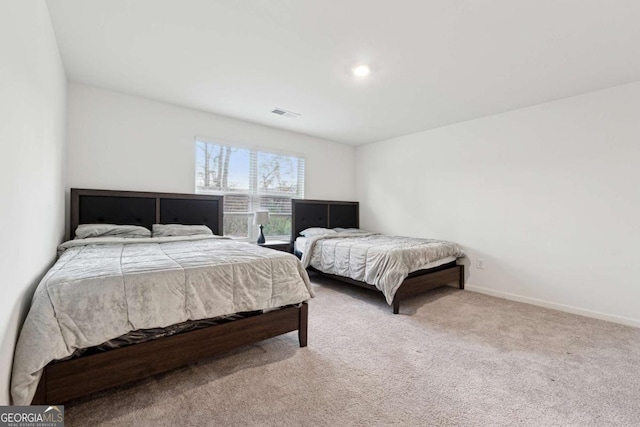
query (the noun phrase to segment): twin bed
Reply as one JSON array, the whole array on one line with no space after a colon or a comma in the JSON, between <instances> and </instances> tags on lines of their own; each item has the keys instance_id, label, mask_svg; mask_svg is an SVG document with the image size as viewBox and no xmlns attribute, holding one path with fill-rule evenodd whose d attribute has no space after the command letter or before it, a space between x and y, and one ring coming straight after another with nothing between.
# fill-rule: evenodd
<instances>
[{"instance_id":1,"label":"twin bed","mask_svg":"<svg viewBox=\"0 0 640 427\"><path fill-rule=\"evenodd\" d=\"M42 280L36 291L16 349L12 378L12 396L15 405L62 403L85 395L177 368L234 348L297 330L300 347L307 346L308 299L313 296L306 268L352 284L382 291L396 314L402 300L436 287L454 282L464 288L464 267L456 262L464 255L455 243L390 236L359 231L359 206L357 202L292 200L292 250L302 261L290 254L221 237L223 222L223 196L71 189L70 238L82 224L118 224L154 228L154 237L101 237L77 238L60 245L58 260ZM214 234L202 235L155 237L155 224L206 225ZM325 230L302 241L299 233L318 228Z\"/></svg>"},{"instance_id":2,"label":"twin bed","mask_svg":"<svg viewBox=\"0 0 640 427\"><path fill-rule=\"evenodd\" d=\"M335 279L369 289L382 291L388 304L392 305L394 314L399 314L401 301L440 286L454 283L464 290L464 265L460 262L465 255L457 245L451 242L431 239L420 239L365 232L359 229L359 202L293 199L292 204L292 227L291 246L294 253L302 259L303 265L311 270ZM311 235L304 231L312 231Z\"/></svg>"}]
</instances>

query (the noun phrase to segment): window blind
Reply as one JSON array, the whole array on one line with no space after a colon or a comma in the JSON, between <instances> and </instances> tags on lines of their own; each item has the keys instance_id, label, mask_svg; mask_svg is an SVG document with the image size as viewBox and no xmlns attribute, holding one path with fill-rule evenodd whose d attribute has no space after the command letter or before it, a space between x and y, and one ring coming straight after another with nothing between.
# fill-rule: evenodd
<instances>
[{"instance_id":1,"label":"window blind","mask_svg":"<svg viewBox=\"0 0 640 427\"><path fill-rule=\"evenodd\" d=\"M291 231L291 198L304 198L304 183L305 165L304 158L223 144L200 141L196 141L196 153L195 158L196 168L195 185L197 193L221 194L225 195L224 206L225 213L224 224L224 235L248 239L256 237L257 231L252 224L253 212L260 210L270 211L270 224L266 225L264 230L266 237L279 238L288 238Z\"/></svg>"}]
</instances>

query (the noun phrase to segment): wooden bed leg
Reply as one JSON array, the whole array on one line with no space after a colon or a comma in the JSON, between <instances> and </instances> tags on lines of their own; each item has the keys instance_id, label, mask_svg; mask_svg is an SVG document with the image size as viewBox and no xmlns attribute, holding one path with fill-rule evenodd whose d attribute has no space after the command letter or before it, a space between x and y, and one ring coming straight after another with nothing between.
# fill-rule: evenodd
<instances>
[{"instance_id":1,"label":"wooden bed leg","mask_svg":"<svg viewBox=\"0 0 640 427\"><path fill-rule=\"evenodd\" d=\"M303 302L299 310L299 326L298 330L299 340L300 347L307 347L307 337L308 315L308 304Z\"/></svg>"},{"instance_id":2,"label":"wooden bed leg","mask_svg":"<svg viewBox=\"0 0 640 427\"><path fill-rule=\"evenodd\" d=\"M399 310L400 302L398 298L394 298L393 303L393 314L399 314Z\"/></svg>"},{"instance_id":3,"label":"wooden bed leg","mask_svg":"<svg viewBox=\"0 0 640 427\"><path fill-rule=\"evenodd\" d=\"M459 282L459 288L462 290L464 290L465 286L464 281L464 265L459 265L459 275L460 273Z\"/></svg>"}]
</instances>

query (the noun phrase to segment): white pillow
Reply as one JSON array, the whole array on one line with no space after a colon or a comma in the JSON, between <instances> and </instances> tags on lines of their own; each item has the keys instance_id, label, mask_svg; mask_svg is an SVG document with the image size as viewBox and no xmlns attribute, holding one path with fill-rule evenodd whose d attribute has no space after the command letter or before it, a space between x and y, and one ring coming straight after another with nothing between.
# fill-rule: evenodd
<instances>
[{"instance_id":1,"label":"white pillow","mask_svg":"<svg viewBox=\"0 0 640 427\"><path fill-rule=\"evenodd\" d=\"M99 224L81 224L76 229L75 233L76 239L81 239L95 237L117 237L130 238L151 237L151 232L146 228L141 226L129 225Z\"/></svg>"},{"instance_id":2,"label":"white pillow","mask_svg":"<svg viewBox=\"0 0 640 427\"><path fill-rule=\"evenodd\" d=\"M204 225L193 225L171 224L153 224L152 228L154 237L182 236L203 235L213 235L212 229Z\"/></svg>"},{"instance_id":3,"label":"white pillow","mask_svg":"<svg viewBox=\"0 0 640 427\"><path fill-rule=\"evenodd\" d=\"M321 236L325 235L336 234L336 231L330 229L317 227L312 227L304 230L300 232L300 236L301 235L305 237Z\"/></svg>"}]
</instances>

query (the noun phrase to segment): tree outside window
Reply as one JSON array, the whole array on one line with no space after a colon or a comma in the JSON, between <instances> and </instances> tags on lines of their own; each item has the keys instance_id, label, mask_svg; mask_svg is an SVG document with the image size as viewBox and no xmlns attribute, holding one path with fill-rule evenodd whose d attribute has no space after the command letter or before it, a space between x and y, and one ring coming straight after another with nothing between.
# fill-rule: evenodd
<instances>
[{"instance_id":1,"label":"tree outside window","mask_svg":"<svg viewBox=\"0 0 640 427\"><path fill-rule=\"evenodd\" d=\"M288 239L291 233L291 198L304 198L304 159L300 157L196 140L196 173L195 180L197 193L221 194L225 195L224 206L224 234L231 237L253 239L257 237L257 228L252 225L253 212L260 210L270 211L270 224L264 226L265 236L275 239Z\"/></svg>"}]
</instances>

